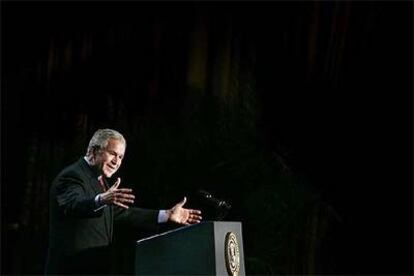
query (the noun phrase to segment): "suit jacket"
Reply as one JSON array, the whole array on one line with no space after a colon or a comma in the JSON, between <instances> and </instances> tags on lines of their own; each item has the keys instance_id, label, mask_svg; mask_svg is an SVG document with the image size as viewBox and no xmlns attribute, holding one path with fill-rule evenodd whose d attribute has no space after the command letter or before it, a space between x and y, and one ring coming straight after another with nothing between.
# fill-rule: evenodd
<instances>
[{"instance_id":1,"label":"suit jacket","mask_svg":"<svg viewBox=\"0 0 414 276\"><path fill-rule=\"evenodd\" d=\"M98 181L98 174L87 163L84 159L80 158L77 162L67 167L56 177L51 186L49 197L49 241L48 258L46 266L46 274L104 274L109 271L110 257L108 248L112 240L114 220L121 220L128 223L137 228L152 229L157 229L157 222L158 210L151 210L132 207L126 210L115 206L109 206L96 210L95 196L103 191Z\"/></svg>"}]
</instances>

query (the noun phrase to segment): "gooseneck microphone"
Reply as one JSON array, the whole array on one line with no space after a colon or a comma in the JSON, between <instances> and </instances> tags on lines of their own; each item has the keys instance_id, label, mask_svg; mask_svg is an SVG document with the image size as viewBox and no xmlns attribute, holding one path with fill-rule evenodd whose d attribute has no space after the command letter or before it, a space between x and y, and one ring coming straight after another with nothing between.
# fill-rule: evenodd
<instances>
[{"instance_id":1,"label":"gooseneck microphone","mask_svg":"<svg viewBox=\"0 0 414 276\"><path fill-rule=\"evenodd\" d=\"M211 193L204 190L198 190L197 193L200 197L204 199L204 201L217 208L222 208L228 210L229 210L233 207L230 204L223 200L218 199L214 197Z\"/></svg>"}]
</instances>

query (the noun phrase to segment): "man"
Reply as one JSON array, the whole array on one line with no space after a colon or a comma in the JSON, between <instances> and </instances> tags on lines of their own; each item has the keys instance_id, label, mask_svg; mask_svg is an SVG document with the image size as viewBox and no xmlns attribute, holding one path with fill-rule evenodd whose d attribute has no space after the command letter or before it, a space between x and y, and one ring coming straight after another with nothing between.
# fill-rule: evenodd
<instances>
[{"instance_id":1,"label":"man","mask_svg":"<svg viewBox=\"0 0 414 276\"><path fill-rule=\"evenodd\" d=\"M153 210L129 207L134 201L134 196L130 188L120 188L122 179L118 178L112 187L108 187L106 179L111 177L121 166L126 147L126 142L122 134L114 130L108 129L98 129L90 140L86 155L73 164L64 169L54 180L50 190L49 205L50 209L49 228L49 247L46 274L104 274L109 272L110 266L110 256L108 248L112 240L114 220L125 221L138 229L157 229L157 224L169 221L183 225L199 223L201 219L201 211L183 208L186 198L168 210Z\"/></svg>"}]
</instances>

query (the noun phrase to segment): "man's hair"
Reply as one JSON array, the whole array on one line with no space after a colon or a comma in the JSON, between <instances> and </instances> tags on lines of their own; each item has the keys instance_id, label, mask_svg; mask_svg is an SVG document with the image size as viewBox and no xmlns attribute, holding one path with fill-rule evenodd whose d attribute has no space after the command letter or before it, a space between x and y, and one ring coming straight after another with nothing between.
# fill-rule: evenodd
<instances>
[{"instance_id":1,"label":"man's hair","mask_svg":"<svg viewBox=\"0 0 414 276\"><path fill-rule=\"evenodd\" d=\"M126 141L123 136L122 134L115 130L109 129L98 129L94 134L91 139L88 146L86 155L88 156L88 155L92 154L94 150L99 150L104 149L107 147L109 139L111 139L120 140L125 146L126 148Z\"/></svg>"}]
</instances>

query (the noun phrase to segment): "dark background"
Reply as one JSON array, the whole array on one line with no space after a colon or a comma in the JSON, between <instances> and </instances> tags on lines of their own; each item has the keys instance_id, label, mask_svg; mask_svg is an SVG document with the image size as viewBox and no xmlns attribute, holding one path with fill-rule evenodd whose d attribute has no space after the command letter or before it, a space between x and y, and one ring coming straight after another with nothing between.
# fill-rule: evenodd
<instances>
[{"instance_id":1,"label":"dark background","mask_svg":"<svg viewBox=\"0 0 414 276\"><path fill-rule=\"evenodd\" d=\"M128 142L126 158L119 174L125 184L137 190L137 205L152 208L169 208L186 194L189 198L188 206L198 206L195 190L205 189L234 205L226 220L242 221L247 274L412 274L412 217L412 117L413 7L411 1L231 2L3 2L1 6L2 76L1 103L1 203L2 259L1 274L42 274L47 246L48 209L47 202L49 185L58 171L84 154L90 137L97 128L109 127L122 131Z\"/></svg>"}]
</instances>

